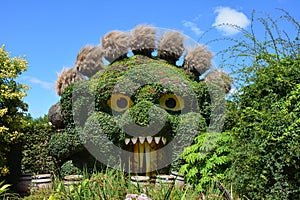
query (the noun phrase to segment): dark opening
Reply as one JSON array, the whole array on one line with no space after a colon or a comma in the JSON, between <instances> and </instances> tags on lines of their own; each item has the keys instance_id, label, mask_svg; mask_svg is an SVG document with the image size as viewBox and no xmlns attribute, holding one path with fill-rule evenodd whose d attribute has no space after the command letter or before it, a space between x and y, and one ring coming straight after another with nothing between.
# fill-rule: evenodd
<instances>
[{"instance_id":1,"label":"dark opening","mask_svg":"<svg viewBox=\"0 0 300 200\"><path fill-rule=\"evenodd\" d=\"M128 105L128 101L124 98L119 98L117 101L117 106L120 108L126 108Z\"/></svg>"},{"instance_id":2,"label":"dark opening","mask_svg":"<svg viewBox=\"0 0 300 200\"><path fill-rule=\"evenodd\" d=\"M165 103L165 105L169 108L175 108L176 106L176 100L173 98L168 98Z\"/></svg>"}]
</instances>

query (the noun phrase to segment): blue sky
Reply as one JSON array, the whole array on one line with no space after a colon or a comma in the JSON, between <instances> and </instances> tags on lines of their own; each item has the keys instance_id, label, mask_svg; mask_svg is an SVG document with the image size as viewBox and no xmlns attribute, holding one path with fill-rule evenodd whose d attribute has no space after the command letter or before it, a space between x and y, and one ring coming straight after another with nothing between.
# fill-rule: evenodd
<instances>
[{"instance_id":1,"label":"blue sky","mask_svg":"<svg viewBox=\"0 0 300 200\"><path fill-rule=\"evenodd\" d=\"M19 81L31 87L25 100L29 105L29 113L34 117L38 117L48 113L48 109L59 100L59 96L55 93L54 87L57 75L64 67L74 67L77 54L82 47L87 44L95 45L100 43L101 37L111 30L118 30L127 31L139 24L148 24L158 27L178 30L197 41L203 32L220 23L234 23L248 30L252 11L267 13L273 16L280 14L276 8L282 8L289 12L299 22L300 16L299 12L300 0L254 0L250 1L242 0L204 0L166 1L162 0L142 1L120 1L112 0L106 1L92 0L84 0L72 1L68 0L36 1L11 0L7 1L2 0L0 8L2 19L0 30L0 45L5 44L5 49L13 56L24 56L29 64L28 70L19 77ZM222 29L215 29L207 34L198 42L205 43L215 38L228 37L237 37L242 34L237 31L223 27ZM213 52L226 48L225 44L219 45L215 43L208 47ZM218 58L213 62L218 66Z\"/></svg>"}]
</instances>

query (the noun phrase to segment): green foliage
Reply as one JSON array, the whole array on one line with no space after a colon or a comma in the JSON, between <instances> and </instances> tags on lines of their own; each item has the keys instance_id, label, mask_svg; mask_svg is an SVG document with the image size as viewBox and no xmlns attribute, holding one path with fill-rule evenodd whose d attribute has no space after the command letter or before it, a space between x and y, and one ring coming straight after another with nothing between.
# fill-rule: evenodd
<instances>
[{"instance_id":1,"label":"green foliage","mask_svg":"<svg viewBox=\"0 0 300 200\"><path fill-rule=\"evenodd\" d=\"M94 104L90 103L94 100L92 96L91 97L92 92L91 91L89 82L85 81L81 82L77 82L70 85L65 89L61 97L60 104L61 102L61 112L64 124L65 124L67 129L72 129L76 126L78 126L82 127L85 121L93 110L94 108ZM80 115L77 114L80 113Z\"/></svg>"},{"instance_id":2,"label":"green foliage","mask_svg":"<svg viewBox=\"0 0 300 200\"><path fill-rule=\"evenodd\" d=\"M78 152L82 151L83 149L83 142L79 136L79 135L76 129L71 129L71 128L61 132L57 132L52 135L48 145L49 154L57 159L59 163L63 163L64 162L71 156Z\"/></svg>"},{"instance_id":3,"label":"green foliage","mask_svg":"<svg viewBox=\"0 0 300 200\"><path fill-rule=\"evenodd\" d=\"M211 98L209 89L207 83L203 82L198 83L194 82L192 85L192 88L195 93L197 97L196 98L198 101L198 107L201 115L206 119L206 123L209 124L210 117L211 113Z\"/></svg>"},{"instance_id":4,"label":"green foliage","mask_svg":"<svg viewBox=\"0 0 300 200\"><path fill-rule=\"evenodd\" d=\"M54 157L50 156L48 148L51 136L54 132L53 127L49 125L48 120L46 116L35 119L30 118L26 118L27 124L24 128L25 139L23 144L23 148L22 152L23 156L21 164L22 164L22 169L23 173L44 173L55 172L55 165L56 161Z\"/></svg>"},{"instance_id":5,"label":"green foliage","mask_svg":"<svg viewBox=\"0 0 300 200\"><path fill-rule=\"evenodd\" d=\"M120 130L112 116L102 112L96 112L93 114L88 118L84 128L83 133L84 142L90 142L97 147L98 147L99 151L104 151L103 153L110 150L111 146L110 145L112 141L114 144L119 146L124 143L124 141L118 139L120 138L124 139L125 138L120 132ZM109 144L105 145L106 143L103 139L103 135L104 133L109 140L110 140Z\"/></svg>"},{"instance_id":6,"label":"green foliage","mask_svg":"<svg viewBox=\"0 0 300 200\"><path fill-rule=\"evenodd\" d=\"M18 194L14 193L13 194L10 190L11 184L5 184L5 181L1 181L3 182L0 182L0 198L4 200L13 199L19 199L19 198Z\"/></svg>"},{"instance_id":7,"label":"green foliage","mask_svg":"<svg viewBox=\"0 0 300 200\"><path fill-rule=\"evenodd\" d=\"M74 165L72 160L70 160L66 162L61 166L60 173L61 177L63 177L69 175L82 175L83 173L83 169L81 169Z\"/></svg>"},{"instance_id":8,"label":"green foliage","mask_svg":"<svg viewBox=\"0 0 300 200\"><path fill-rule=\"evenodd\" d=\"M199 192L203 192L207 190L211 187L211 183L227 179L226 173L228 169L232 162L230 155L232 148L231 146L233 142L231 134L232 133L226 132L223 133L203 133L195 138L195 143L187 148L185 150L181 156L185 163L181 168L180 172L184 173L187 181L188 182L194 185Z\"/></svg>"},{"instance_id":9,"label":"green foliage","mask_svg":"<svg viewBox=\"0 0 300 200\"><path fill-rule=\"evenodd\" d=\"M242 88L243 94L240 98L240 104L245 107L248 106L260 110L270 107L270 102L275 102L286 96L299 84L300 80L299 74L300 74L299 62L299 58L286 57L278 61L276 60L271 60L270 55L266 54L265 58L269 64L269 67L261 68L256 71L257 74L255 78L251 78L251 82L254 82L254 84L250 84Z\"/></svg>"},{"instance_id":10,"label":"green foliage","mask_svg":"<svg viewBox=\"0 0 300 200\"><path fill-rule=\"evenodd\" d=\"M8 188L12 185L8 184L4 184L4 181L0 182L0 197L4 195L9 189Z\"/></svg>"},{"instance_id":11,"label":"green foliage","mask_svg":"<svg viewBox=\"0 0 300 200\"><path fill-rule=\"evenodd\" d=\"M151 102L142 100L142 101L137 104L131 109L121 117L121 121L122 127L126 127L129 123L129 127L131 122L141 126L148 126L152 124L157 124L157 126L162 126L162 128L165 124L165 122L169 115L166 111L156 106Z\"/></svg>"},{"instance_id":12,"label":"green foliage","mask_svg":"<svg viewBox=\"0 0 300 200\"><path fill-rule=\"evenodd\" d=\"M64 124L68 127L74 127L74 121L72 109L72 96L74 84L71 84L66 88L61 96L60 102L61 106L61 112Z\"/></svg>"},{"instance_id":13,"label":"green foliage","mask_svg":"<svg viewBox=\"0 0 300 200\"><path fill-rule=\"evenodd\" d=\"M14 154L10 152L14 147L22 142L23 136L22 128L25 123L24 118L24 113L27 109L27 105L23 102L23 98L26 94L27 86L18 83L14 80L20 75L27 69L27 63L24 59L15 57L11 58L10 57L9 53L5 51L4 46L0 47L0 139L1 143L0 150L0 179L11 171L12 173L18 173L17 171L12 172L13 169L19 169L19 160L8 156ZM15 159L15 162L11 162L10 163L10 159ZM13 166L7 166L11 163ZM18 151L17 147L14 151Z\"/></svg>"},{"instance_id":14,"label":"green foliage","mask_svg":"<svg viewBox=\"0 0 300 200\"><path fill-rule=\"evenodd\" d=\"M237 108L232 111L236 118L235 122L231 124L235 143L233 147L234 151L233 155L234 161L231 168L230 173L234 186L238 192L246 196L251 199L300 199L300 188L299 190L300 179L299 169L300 157L299 141L300 141L299 115L300 89L299 68L300 64L299 53L299 32L300 24L284 11L284 15L275 20L269 16L256 19L265 27L266 36L262 42L255 35L253 23L251 33L245 33L245 40L241 41L228 50L231 56L236 56L237 59L244 59L243 66L236 71L236 75L244 85L239 90L235 99ZM296 29L296 33L288 33L278 26L283 23ZM238 62L235 60L234 64Z\"/></svg>"},{"instance_id":15,"label":"green foliage","mask_svg":"<svg viewBox=\"0 0 300 200\"><path fill-rule=\"evenodd\" d=\"M96 75L92 77L90 85L94 86L95 98L95 107L96 111L100 111L109 112L111 111L108 105L107 106L107 101L111 95L114 89L114 85L115 85L118 79L117 78L125 73L128 68L130 68L130 63L135 60L128 59L124 59L126 60L116 62L111 66L108 67L104 72L100 71Z\"/></svg>"},{"instance_id":16,"label":"green foliage","mask_svg":"<svg viewBox=\"0 0 300 200\"><path fill-rule=\"evenodd\" d=\"M180 156L182 152L185 147L193 142L195 137L199 134L203 133L207 130L206 119L201 116L200 114L194 113L186 113L188 114L183 114L177 117L172 117L171 120L171 127L172 131L176 136L176 140L175 144L172 149L172 154L178 156L178 159L171 163L171 170L174 171L179 171L180 167L185 163L185 159L181 156L180 158Z\"/></svg>"},{"instance_id":17,"label":"green foliage","mask_svg":"<svg viewBox=\"0 0 300 200\"><path fill-rule=\"evenodd\" d=\"M300 195L299 185L300 181L299 165L300 161L300 152L299 148L300 142L299 110L300 100L300 84L288 95L281 98L282 99L269 105L261 110L256 109L252 107L248 107L242 110L239 114L240 118L234 130L236 137L239 142L236 148L237 155L233 166L233 170L236 176L237 188L243 192L256 199L266 198L281 199L297 199Z\"/></svg>"}]
</instances>

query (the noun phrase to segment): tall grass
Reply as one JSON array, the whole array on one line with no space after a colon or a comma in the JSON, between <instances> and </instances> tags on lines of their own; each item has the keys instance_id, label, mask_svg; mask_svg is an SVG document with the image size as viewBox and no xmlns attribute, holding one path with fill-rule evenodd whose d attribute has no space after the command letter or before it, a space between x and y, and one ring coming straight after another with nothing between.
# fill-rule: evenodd
<instances>
[{"instance_id":1,"label":"tall grass","mask_svg":"<svg viewBox=\"0 0 300 200\"><path fill-rule=\"evenodd\" d=\"M129 175L117 170L107 169L104 173L96 172L91 175L85 174L83 179L80 184L68 186L64 185L63 181L57 177L54 178L53 185L53 189L49 190L44 189L35 191L29 196L24 198L24 200L125 200L127 194L135 194L139 195L144 194L150 199L155 200L166 200L170 199L174 200L197 199L201 200L205 197L207 199L225 199L222 194L217 188L213 188L205 194L200 194L192 187L176 187L173 185L160 183L159 186L152 181L149 185L145 186L132 183Z\"/></svg>"},{"instance_id":2,"label":"tall grass","mask_svg":"<svg viewBox=\"0 0 300 200\"><path fill-rule=\"evenodd\" d=\"M17 194L10 191L10 186L12 185L8 184L5 184L5 181L1 181L3 182L0 182L0 199L5 200L15 200L19 199L19 195L17 195Z\"/></svg>"}]
</instances>

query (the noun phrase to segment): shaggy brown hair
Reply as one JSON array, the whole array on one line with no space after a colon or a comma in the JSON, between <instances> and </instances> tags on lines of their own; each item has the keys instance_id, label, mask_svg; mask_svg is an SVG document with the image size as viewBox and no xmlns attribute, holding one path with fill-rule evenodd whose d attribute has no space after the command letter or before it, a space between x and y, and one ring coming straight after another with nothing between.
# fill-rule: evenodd
<instances>
[{"instance_id":1,"label":"shaggy brown hair","mask_svg":"<svg viewBox=\"0 0 300 200\"><path fill-rule=\"evenodd\" d=\"M64 90L72 83L80 81L85 79L84 78L83 75L77 72L76 69L72 68L68 68L70 69L63 69L61 73L58 76L58 78L56 82L56 91L59 96L61 96Z\"/></svg>"},{"instance_id":2,"label":"shaggy brown hair","mask_svg":"<svg viewBox=\"0 0 300 200\"><path fill-rule=\"evenodd\" d=\"M207 75L204 80L204 81L208 83L212 83L218 85L218 86L223 88L227 94L229 92L231 88L231 83L232 85L233 81L230 76L226 73L222 71L218 70L214 70L207 74Z\"/></svg>"},{"instance_id":3,"label":"shaggy brown hair","mask_svg":"<svg viewBox=\"0 0 300 200\"><path fill-rule=\"evenodd\" d=\"M154 50L156 46L156 30L154 27L145 25L138 25L132 30L129 37L130 39L130 47L133 53L136 54L147 55L145 56L151 57L151 54Z\"/></svg>"},{"instance_id":4,"label":"shaggy brown hair","mask_svg":"<svg viewBox=\"0 0 300 200\"><path fill-rule=\"evenodd\" d=\"M102 39L102 45L104 56L111 64L112 62L123 58L126 57L129 49L128 38L128 34L124 32L118 31L112 31L105 35Z\"/></svg>"},{"instance_id":5,"label":"shaggy brown hair","mask_svg":"<svg viewBox=\"0 0 300 200\"><path fill-rule=\"evenodd\" d=\"M185 55L183 68L187 71L189 71L193 73L197 78L210 68L213 55L210 51L207 50L207 47L206 47L202 45L198 45L191 49L187 49L186 51L186 55Z\"/></svg>"},{"instance_id":6,"label":"shaggy brown hair","mask_svg":"<svg viewBox=\"0 0 300 200\"><path fill-rule=\"evenodd\" d=\"M179 59L182 54L184 50L184 47L183 42L185 38L180 32L176 31L168 31L164 33L158 43L158 56L163 59L164 59L170 63L171 64L176 65L176 61Z\"/></svg>"},{"instance_id":7,"label":"shaggy brown hair","mask_svg":"<svg viewBox=\"0 0 300 200\"><path fill-rule=\"evenodd\" d=\"M76 64L76 70L84 75L88 77L90 77L100 70L104 68L104 65L102 60L103 52L100 46L91 47L89 46L84 46L80 51L77 57Z\"/></svg>"},{"instance_id":8,"label":"shaggy brown hair","mask_svg":"<svg viewBox=\"0 0 300 200\"><path fill-rule=\"evenodd\" d=\"M77 55L76 64L75 62L76 66L81 66L86 58L87 54L89 53L92 48L90 45L88 45L84 46L84 47L80 49L79 53Z\"/></svg>"}]
</instances>

